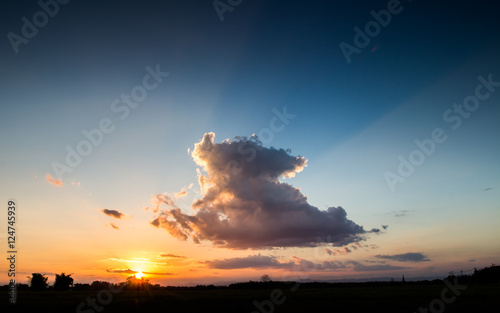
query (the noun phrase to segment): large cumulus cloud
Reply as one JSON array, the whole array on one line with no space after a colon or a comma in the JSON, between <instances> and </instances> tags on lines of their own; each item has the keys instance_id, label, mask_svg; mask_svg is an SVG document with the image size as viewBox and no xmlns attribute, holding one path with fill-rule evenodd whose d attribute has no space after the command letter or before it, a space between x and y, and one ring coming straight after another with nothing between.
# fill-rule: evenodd
<instances>
[{"instance_id":1,"label":"large cumulus cloud","mask_svg":"<svg viewBox=\"0 0 500 313\"><path fill-rule=\"evenodd\" d=\"M257 138L236 137L234 141L226 140L221 143L214 143L215 133L206 133L201 141L195 145L191 155L196 163L202 170L198 172L200 186L203 194L202 198L193 202L192 209L196 211L194 215L187 214L175 205L173 199L163 194L152 197L155 207L152 211L157 214L151 224L166 229L172 236L185 240L190 238L197 243L203 240L211 241L216 246L234 249L286 247L307 247L319 245L322 238L328 237L331 244L342 245L358 241L360 236L365 232L362 227L347 218L346 211L341 207L330 207L325 212L307 203L307 199L299 189L280 181L280 177L292 177L307 166L307 160L302 156L292 156L288 150L263 147Z\"/></svg>"}]
</instances>

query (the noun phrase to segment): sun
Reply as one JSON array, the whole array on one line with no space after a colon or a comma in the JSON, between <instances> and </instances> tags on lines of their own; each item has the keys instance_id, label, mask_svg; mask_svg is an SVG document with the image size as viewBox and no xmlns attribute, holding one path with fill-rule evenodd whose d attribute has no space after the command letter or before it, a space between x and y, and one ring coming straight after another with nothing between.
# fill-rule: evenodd
<instances>
[{"instance_id":1,"label":"sun","mask_svg":"<svg viewBox=\"0 0 500 313\"><path fill-rule=\"evenodd\" d=\"M143 271L140 271L136 273L135 276L137 279L140 279L144 277L145 275L141 272Z\"/></svg>"}]
</instances>

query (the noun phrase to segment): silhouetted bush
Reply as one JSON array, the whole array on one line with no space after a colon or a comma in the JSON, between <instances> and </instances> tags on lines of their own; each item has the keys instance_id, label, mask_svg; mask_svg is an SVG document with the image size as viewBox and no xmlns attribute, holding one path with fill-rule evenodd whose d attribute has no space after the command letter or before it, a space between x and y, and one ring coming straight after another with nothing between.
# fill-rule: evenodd
<instances>
[{"instance_id":1,"label":"silhouetted bush","mask_svg":"<svg viewBox=\"0 0 500 313\"><path fill-rule=\"evenodd\" d=\"M91 285L91 290L95 291L99 291L104 289L108 289L110 285L110 283L105 281L93 281Z\"/></svg>"},{"instance_id":2,"label":"silhouetted bush","mask_svg":"<svg viewBox=\"0 0 500 313\"><path fill-rule=\"evenodd\" d=\"M92 288L90 284L87 284L75 283L72 289L75 291L88 291L92 290Z\"/></svg>"},{"instance_id":3,"label":"silhouetted bush","mask_svg":"<svg viewBox=\"0 0 500 313\"><path fill-rule=\"evenodd\" d=\"M474 269L474 272L472 276L473 280L473 282L482 283L496 283L500 282L500 266L496 266L492 265L491 267L488 267L480 270Z\"/></svg>"},{"instance_id":4,"label":"silhouetted bush","mask_svg":"<svg viewBox=\"0 0 500 313\"><path fill-rule=\"evenodd\" d=\"M16 289L19 291L23 291L31 289L29 288L31 287L27 284L18 283L17 285L16 283Z\"/></svg>"},{"instance_id":5,"label":"silhouetted bush","mask_svg":"<svg viewBox=\"0 0 500 313\"><path fill-rule=\"evenodd\" d=\"M37 273L32 273L32 276L30 284L30 289L34 291L41 291L47 289L48 284L47 283L48 277L44 276L43 274Z\"/></svg>"},{"instance_id":6,"label":"silhouetted bush","mask_svg":"<svg viewBox=\"0 0 500 313\"><path fill-rule=\"evenodd\" d=\"M70 273L69 275L65 275L65 273L61 273L60 275L56 274L55 276L56 276L54 284L54 290L59 291L64 291L69 290L70 287L73 286L73 281L74 281Z\"/></svg>"},{"instance_id":7,"label":"silhouetted bush","mask_svg":"<svg viewBox=\"0 0 500 313\"><path fill-rule=\"evenodd\" d=\"M134 276L131 276L126 279L125 287L124 290L143 290L150 289L151 285L149 281L149 280L142 278L139 279Z\"/></svg>"}]
</instances>

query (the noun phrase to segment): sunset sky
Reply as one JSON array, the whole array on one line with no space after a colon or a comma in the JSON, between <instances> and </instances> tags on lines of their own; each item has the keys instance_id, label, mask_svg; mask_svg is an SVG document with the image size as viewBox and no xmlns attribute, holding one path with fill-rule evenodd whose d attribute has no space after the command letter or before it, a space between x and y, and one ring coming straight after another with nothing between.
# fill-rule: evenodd
<instances>
[{"instance_id":1,"label":"sunset sky","mask_svg":"<svg viewBox=\"0 0 500 313\"><path fill-rule=\"evenodd\" d=\"M450 272L484 267L500 261L500 215L500 53L498 5L485 0L444 4L421 1L242 1L239 5L214 7L214 1L122 1L120 5L103 1L75 1L50 7L52 14L35 34L22 25L44 9L35 1L2 3L0 26L4 35L0 45L0 175L2 215L0 219L0 284L7 284L7 201L16 202L17 282L28 283L26 277L35 272L46 274L52 284L55 273L73 273L76 282L121 281L140 270L153 284L182 285L258 280L265 273L275 280L307 279L324 280L445 276ZM341 48L346 44L358 50L348 55ZM386 22L382 27L374 16Z\"/></svg>"}]
</instances>

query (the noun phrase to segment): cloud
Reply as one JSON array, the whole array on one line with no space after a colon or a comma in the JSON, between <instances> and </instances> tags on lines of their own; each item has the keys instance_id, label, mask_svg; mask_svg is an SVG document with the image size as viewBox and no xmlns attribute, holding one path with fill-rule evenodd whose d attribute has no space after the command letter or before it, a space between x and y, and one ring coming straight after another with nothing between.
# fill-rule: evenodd
<instances>
[{"instance_id":1,"label":"cloud","mask_svg":"<svg viewBox=\"0 0 500 313\"><path fill-rule=\"evenodd\" d=\"M116 210L102 209L101 212L107 215L115 218L120 219L124 217L124 214Z\"/></svg>"},{"instance_id":2,"label":"cloud","mask_svg":"<svg viewBox=\"0 0 500 313\"><path fill-rule=\"evenodd\" d=\"M365 265L360 263L356 261L349 261L350 264L354 265L353 270L356 271L379 271L396 270L407 269L407 267L394 266L385 264L375 265Z\"/></svg>"},{"instance_id":3,"label":"cloud","mask_svg":"<svg viewBox=\"0 0 500 313\"><path fill-rule=\"evenodd\" d=\"M276 257L270 256L266 256L260 254L256 255L250 255L246 257L239 257L233 258L219 259L200 262L209 268L216 269L232 269L255 268L290 268L294 264L293 262L283 263L279 262Z\"/></svg>"},{"instance_id":4,"label":"cloud","mask_svg":"<svg viewBox=\"0 0 500 313\"><path fill-rule=\"evenodd\" d=\"M58 187L60 187L64 184L63 183L61 180L51 177L52 176L48 173L46 173L46 179L48 183L49 181L49 183L54 185Z\"/></svg>"},{"instance_id":5,"label":"cloud","mask_svg":"<svg viewBox=\"0 0 500 313\"><path fill-rule=\"evenodd\" d=\"M330 237L332 245L344 245L357 241L366 233L363 228L347 218L347 212L341 207L330 207L325 212L307 203L307 199L299 189L278 180L285 177L292 177L306 167L307 161L303 156L292 156L288 150L263 147L256 137L236 137L234 141L225 140L221 143L214 143L214 133L206 133L201 141L197 143L191 153L192 158L203 170L197 170L202 198L193 202L192 208L196 213L192 215L184 213L175 205L171 197L164 194L154 196L152 212L157 214L151 224L165 229L173 236L183 240L190 238L196 243L206 240L219 247L234 249L288 247L309 247L321 245L319 238Z\"/></svg>"},{"instance_id":6,"label":"cloud","mask_svg":"<svg viewBox=\"0 0 500 313\"><path fill-rule=\"evenodd\" d=\"M112 273L116 273L129 274L133 275L138 273L138 271L136 271L129 269L107 269L107 272Z\"/></svg>"},{"instance_id":7,"label":"cloud","mask_svg":"<svg viewBox=\"0 0 500 313\"><path fill-rule=\"evenodd\" d=\"M138 273L140 272L135 270L129 269L107 269L106 271L110 273L114 273L123 274L133 275ZM171 273L153 272L147 272L143 271L142 273L148 275L174 275Z\"/></svg>"},{"instance_id":8,"label":"cloud","mask_svg":"<svg viewBox=\"0 0 500 313\"><path fill-rule=\"evenodd\" d=\"M431 261L426 256L421 253L403 253L405 254L389 255L376 255L375 257L383 259L393 260L403 262L418 262Z\"/></svg>"},{"instance_id":9,"label":"cloud","mask_svg":"<svg viewBox=\"0 0 500 313\"><path fill-rule=\"evenodd\" d=\"M188 187L184 187L178 192L173 194L173 198L176 199L183 197L185 197L187 194L187 190L185 189L192 189L193 185L193 183L191 183Z\"/></svg>"},{"instance_id":10,"label":"cloud","mask_svg":"<svg viewBox=\"0 0 500 313\"><path fill-rule=\"evenodd\" d=\"M184 265L186 261L187 260L181 259L174 259L166 260L159 258L159 260L151 261L149 259L143 258L121 259L123 258L109 258L101 260L98 261L105 262L117 262L131 264L131 263L143 265L146 264L150 264L156 267L167 266L175 266Z\"/></svg>"},{"instance_id":11,"label":"cloud","mask_svg":"<svg viewBox=\"0 0 500 313\"><path fill-rule=\"evenodd\" d=\"M316 263L299 257L293 256L294 264L293 271L328 271L341 269L346 268L346 264L341 262L329 261L324 261L321 263Z\"/></svg>"},{"instance_id":12,"label":"cloud","mask_svg":"<svg viewBox=\"0 0 500 313\"><path fill-rule=\"evenodd\" d=\"M184 187L178 192L172 194L170 193L165 192L161 194L153 195L152 196L151 202L153 207L152 208L148 207L144 208L145 211L151 210L153 213L157 213L160 209L160 205L164 205L170 208L176 208L174 201L175 200L179 198L185 197L187 194L187 190L185 189L192 189L193 185L192 182L188 187Z\"/></svg>"},{"instance_id":13,"label":"cloud","mask_svg":"<svg viewBox=\"0 0 500 313\"><path fill-rule=\"evenodd\" d=\"M351 260L343 262L339 261L329 261L315 262L295 256L288 262L279 262L277 257L258 254L259 255L250 255L246 257L240 257L214 260L199 262L209 268L225 270L250 268L257 269L261 268L270 269L279 269L288 270L294 272L335 272L344 269L352 268L353 271L359 272L399 270L408 269L408 267L395 266L386 264L365 265L357 261L353 261ZM366 261L372 263L378 263L375 261Z\"/></svg>"},{"instance_id":14,"label":"cloud","mask_svg":"<svg viewBox=\"0 0 500 313\"><path fill-rule=\"evenodd\" d=\"M216 269L223 269L227 270L232 269L256 268L277 269L282 269L294 271L328 271L343 268L347 268L345 264L341 262L324 261L320 263L316 263L299 257L293 256L291 261L285 262L279 262L277 257L258 254L259 255L250 255L246 257L240 257L205 261L200 262L209 268Z\"/></svg>"},{"instance_id":15,"label":"cloud","mask_svg":"<svg viewBox=\"0 0 500 313\"><path fill-rule=\"evenodd\" d=\"M116 225L112 223L108 224L114 229L119 230L119 227Z\"/></svg>"},{"instance_id":16,"label":"cloud","mask_svg":"<svg viewBox=\"0 0 500 313\"><path fill-rule=\"evenodd\" d=\"M177 198L185 197L187 195L187 191L184 189L182 189L182 190L174 194L174 198L178 199Z\"/></svg>"},{"instance_id":17,"label":"cloud","mask_svg":"<svg viewBox=\"0 0 500 313\"><path fill-rule=\"evenodd\" d=\"M160 254L160 257L165 258L186 258L188 257L178 255L170 254Z\"/></svg>"},{"instance_id":18,"label":"cloud","mask_svg":"<svg viewBox=\"0 0 500 313\"><path fill-rule=\"evenodd\" d=\"M329 249L327 248L323 250L327 253L327 254L331 256L334 255L344 255L348 254L352 252L352 250L347 247L343 247L342 250L336 249ZM351 248L356 250L359 246L360 247L362 246L357 242L356 241L355 245L351 245Z\"/></svg>"},{"instance_id":19,"label":"cloud","mask_svg":"<svg viewBox=\"0 0 500 313\"><path fill-rule=\"evenodd\" d=\"M169 273L155 272L142 272L143 274L150 275L162 275L167 276L174 275L173 273Z\"/></svg>"},{"instance_id":20,"label":"cloud","mask_svg":"<svg viewBox=\"0 0 500 313\"><path fill-rule=\"evenodd\" d=\"M393 211L388 213L389 214L391 214L395 216L396 217L402 217L406 216L410 213L414 211L412 210L401 210L397 211Z\"/></svg>"},{"instance_id":21,"label":"cloud","mask_svg":"<svg viewBox=\"0 0 500 313\"><path fill-rule=\"evenodd\" d=\"M385 230L390 226L387 225L381 225L381 227Z\"/></svg>"}]
</instances>

